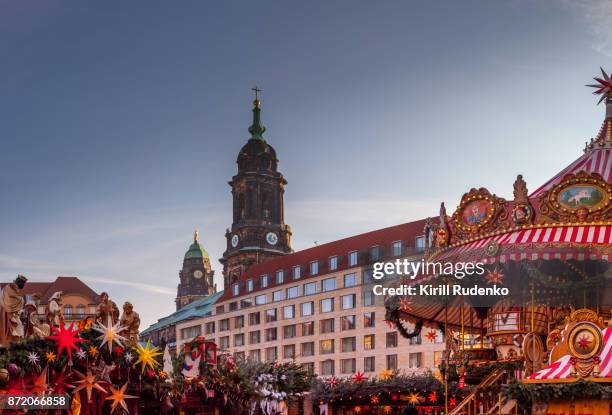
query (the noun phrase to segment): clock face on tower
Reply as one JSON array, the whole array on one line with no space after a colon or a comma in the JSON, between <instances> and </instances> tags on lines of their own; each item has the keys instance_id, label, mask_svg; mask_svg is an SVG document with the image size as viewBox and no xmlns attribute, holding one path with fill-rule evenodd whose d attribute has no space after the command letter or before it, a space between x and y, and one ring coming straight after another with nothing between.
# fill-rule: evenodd
<instances>
[{"instance_id":1,"label":"clock face on tower","mask_svg":"<svg viewBox=\"0 0 612 415\"><path fill-rule=\"evenodd\" d=\"M203 276L203 272L200 270L195 270L193 274L194 278L199 279L201 279Z\"/></svg>"},{"instance_id":2,"label":"clock face on tower","mask_svg":"<svg viewBox=\"0 0 612 415\"><path fill-rule=\"evenodd\" d=\"M273 232L268 232L266 235L266 241L271 245L276 245L278 241L278 236Z\"/></svg>"},{"instance_id":3,"label":"clock face on tower","mask_svg":"<svg viewBox=\"0 0 612 415\"><path fill-rule=\"evenodd\" d=\"M239 242L239 236L235 234L236 235L233 235L231 239L231 243L232 247L236 248Z\"/></svg>"}]
</instances>

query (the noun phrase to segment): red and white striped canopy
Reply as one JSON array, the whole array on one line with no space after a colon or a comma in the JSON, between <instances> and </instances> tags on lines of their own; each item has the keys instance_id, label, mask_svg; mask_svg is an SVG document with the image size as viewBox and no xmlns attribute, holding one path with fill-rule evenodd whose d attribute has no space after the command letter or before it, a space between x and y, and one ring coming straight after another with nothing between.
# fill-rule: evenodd
<instances>
[{"instance_id":1,"label":"red and white striped canopy","mask_svg":"<svg viewBox=\"0 0 612 415\"><path fill-rule=\"evenodd\" d=\"M565 355L549 366L535 373L527 379L532 380L542 380L565 379L570 377L572 365L570 355ZM599 356L600 362L600 377L605 378L612 378L612 327L607 327L603 332L603 350Z\"/></svg>"},{"instance_id":2,"label":"red and white striped canopy","mask_svg":"<svg viewBox=\"0 0 612 415\"><path fill-rule=\"evenodd\" d=\"M531 260L542 259L580 259L599 259L608 260L608 250L596 249L598 246L607 247L612 243L612 225L587 225L583 226L562 226L542 228L523 229L474 241L460 246L450 248L435 257L436 261L473 256L486 263L513 261L527 259ZM498 245L497 249L492 253L485 250L491 244ZM595 249L587 249L594 246ZM507 249L511 247L517 249Z\"/></svg>"}]
</instances>

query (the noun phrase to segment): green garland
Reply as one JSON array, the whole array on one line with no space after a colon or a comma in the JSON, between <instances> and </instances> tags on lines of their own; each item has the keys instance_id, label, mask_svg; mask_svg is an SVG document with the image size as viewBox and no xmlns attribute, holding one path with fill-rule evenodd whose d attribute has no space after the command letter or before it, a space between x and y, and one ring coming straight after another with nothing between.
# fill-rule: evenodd
<instances>
[{"instance_id":1,"label":"green garland","mask_svg":"<svg viewBox=\"0 0 612 415\"><path fill-rule=\"evenodd\" d=\"M397 296L392 296L386 301L385 305L386 309L385 316L385 320L386 320L394 324L397 331L405 338L410 339L419 336L421 332L422 328L424 324L422 320L418 320L415 324L415 329L411 332L407 331L401 323L400 315L400 311L399 300Z\"/></svg>"}]
</instances>

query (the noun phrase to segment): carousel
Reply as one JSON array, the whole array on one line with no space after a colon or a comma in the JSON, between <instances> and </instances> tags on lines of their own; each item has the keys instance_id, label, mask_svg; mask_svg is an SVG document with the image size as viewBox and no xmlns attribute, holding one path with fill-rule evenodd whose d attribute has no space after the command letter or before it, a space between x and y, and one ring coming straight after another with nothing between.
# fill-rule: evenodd
<instances>
[{"instance_id":1,"label":"carousel","mask_svg":"<svg viewBox=\"0 0 612 415\"><path fill-rule=\"evenodd\" d=\"M452 274L436 273L407 283L471 287L506 288L507 295L475 295L466 290L466 294L453 296L387 298L387 318L406 337L415 336L423 329L443 331L446 341L444 361L440 366L440 376L446 385L470 385L470 393L460 402L451 406L446 399L445 413L456 414L575 414L612 414L612 271L609 265L612 249L612 83L609 75L602 70L602 77L595 77L595 93L606 106L605 120L596 137L588 142L579 158L534 191L529 192L525 179L519 174L514 183L512 201L499 197L484 188L472 189L463 195L455 211L449 215L442 203L439 218L429 220L425 228L427 242L426 259L429 263L454 264L481 264L484 273L462 278Z\"/></svg>"}]
</instances>

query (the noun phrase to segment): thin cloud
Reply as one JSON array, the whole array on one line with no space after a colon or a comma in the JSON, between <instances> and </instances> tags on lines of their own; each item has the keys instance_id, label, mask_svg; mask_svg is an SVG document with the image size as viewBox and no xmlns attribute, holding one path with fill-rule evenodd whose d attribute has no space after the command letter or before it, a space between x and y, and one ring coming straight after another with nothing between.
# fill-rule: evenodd
<instances>
[{"instance_id":1,"label":"thin cloud","mask_svg":"<svg viewBox=\"0 0 612 415\"><path fill-rule=\"evenodd\" d=\"M594 50L607 56L612 56L612 27L610 23L612 20L612 2L608 0L562 0L562 3L584 20L593 39L591 46Z\"/></svg>"},{"instance_id":2,"label":"thin cloud","mask_svg":"<svg viewBox=\"0 0 612 415\"><path fill-rule=\"evenodd\" d=\"M132 287L142 291L173 296L176 295L176 290L168 287L161 286L145 283L141 283L130 281L119 280L108 278L89 276L79 276L84 281L89 282L93 282Z\"/></svg>"}]
</instances>

